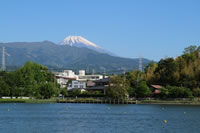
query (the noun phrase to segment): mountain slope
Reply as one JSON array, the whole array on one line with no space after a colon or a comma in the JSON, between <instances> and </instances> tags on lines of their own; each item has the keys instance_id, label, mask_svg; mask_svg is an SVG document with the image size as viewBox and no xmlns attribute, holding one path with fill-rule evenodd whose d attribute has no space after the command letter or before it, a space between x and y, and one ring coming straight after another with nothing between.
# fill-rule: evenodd
<instances>
[{"instance_id":1,"label":"mountain slope","mask_svg":"<svg viewBox=\"0 0 200 133\"><path fill-rule=\"evenodd\" d=\"M106 71L114 71L122 69L130 70L131 69L137 69L138 67L138 59L133 59L117 57L111 56L107 54L100 53L93 50L87 48L83 48L73 47L66 45L57 45L53 43L48 41L43 41L45 42L35 42L29 43L25 42L5 43L0 43L0 49L3 45L5 47L6 51L11 56L6 56L6 65L11 66L15 65L16 66L21 66L27 61L33 61L44 65L51 66L56 68L75 69L85 69L91 71L94 69L97 71L103 71L103 69L106 69ZM143 59L143 65L147 64L150 61L146 59ZM2 55L0 53L0 59Z\"/></svg>"},{"instance_id":2,"label":"mountain slope","mask_svg":"<svg viewBox=\"0 0 200 133\"><path fill-rule=\"evenodd\" d=\"M60 45L67 45L69 46L82 48L84 47L98 52L101 53L109 54L110 55L114 55L114 54L110 52L105 50L99 46L95 44L94 43L89 41L81 36L70 36L66 37L62 42L61 40Z\"/></svg>"}]
</instances>

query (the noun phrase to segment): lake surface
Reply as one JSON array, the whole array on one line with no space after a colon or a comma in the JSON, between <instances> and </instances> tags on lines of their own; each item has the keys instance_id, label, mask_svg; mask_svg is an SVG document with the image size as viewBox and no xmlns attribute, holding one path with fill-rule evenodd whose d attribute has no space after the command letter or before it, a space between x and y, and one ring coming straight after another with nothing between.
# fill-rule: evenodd
<instances>
[{"instance_id":1,"label":"lake surface","mask_svg":"<svg viewBox=\"0 0 200 133\"><path fill-rule=\"evenodd\" d=\"M144 133L199 133L200 127L200 106L164 105L120 105L98 104L34 104L15 104L0 104L0 133ZM167 120L167 123L164 123L164 120Z\"/></svg>"}]
</instances>

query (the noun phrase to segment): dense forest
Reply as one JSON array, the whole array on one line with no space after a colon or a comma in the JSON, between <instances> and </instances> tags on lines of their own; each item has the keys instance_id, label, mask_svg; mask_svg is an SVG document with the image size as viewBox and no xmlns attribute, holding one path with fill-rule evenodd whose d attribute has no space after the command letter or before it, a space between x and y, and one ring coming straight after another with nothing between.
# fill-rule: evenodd
<instances>
[{"instance_id":1,"label":"dense forest","mask_svg":"<svg viewBox=\"0 0 200 133\"><path fill-rule=\"evenodd\" d=\"M185 48L182 55L176 58L177 59L172 58L168 58L162 59L157 63L152 62L145 68L144 72L138 71L139 70L134 70L131 72L125 74L127 75L122 75L112 76L111 78L111 82L115 83L117 81L122 81L125 79L124 85L120 87L120 85L113 87L112 86L107 90L107 94L112 97L115 98L125 98L127 94L128 95L132 97L147 97L152 96L152 90L150 90L149 86L152 85L159 85L163 87L160 90L160 94L154 95L154 97L167 98L180 98L195 97L199 97L200 95L200 46L190 46L186 48ZM118 91L120 90L125 90L123 91Z\"/></svg>"}]
</instances>

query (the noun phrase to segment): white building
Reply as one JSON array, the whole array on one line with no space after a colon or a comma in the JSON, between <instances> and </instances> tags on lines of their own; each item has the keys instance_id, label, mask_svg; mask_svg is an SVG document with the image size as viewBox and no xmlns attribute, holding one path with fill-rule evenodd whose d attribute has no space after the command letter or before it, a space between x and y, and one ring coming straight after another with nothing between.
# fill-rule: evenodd
<instances>
[{"instance_id":1,"label":"white building","mask_svg":"<svg viewBox=\"0 0 200 133\"><path fill-rule=\"evenodd\" d=\"M62 88L66 88L69 80L76 80L77 77L76 77L75 73L71 70L64 70L64 72L60 73L59 73L56 75L57 83L60 84L61 89Z\"/></svg>"},{"instance_id":2,"label":"white building","mask_svg":"<svg viewBox=\"0 0 200 133\"><path fill-rule=\"evenodd\" d=\"M64 70L64 72L59 73L55 76L59 77L66 78L76 79L77 78L77 74L76 76L75 73L71 70Z\"/></svg>"},{"instance_id":3,"label":"white building","mask_svg":"<svg viewBox=\"0 0 200 133\"><path fill-rule=\"evenodd\" d=\"M71 82L73 83L70 83L67 89L69 90L74 89L86 89L86 82L82 81L79 81L75 80L73 81Z\"/></svg>"},{"instance_id":4,"label":"white building","mask_svg":"<svg viewBox=\"0 0 200 133\"><path fill-rule=\"evenodd\" d=\"M83 76L79 75L77 80L82 81L89 81L87 80L92 81L103 79L103 76L101 75L81 75Z\"/></svg>"},{"instance_id":5,"label":"white building","mask_svg":"<svg viewBox=\"0 0 200 133\"><path fill-rule=\"evenodd\" d=\"M59 73L56 75L57 81L61 86L63 88L67 87L67 84L69 80L73 80L80 81L80 83L77 83L81 85L83 83L81 82L92 81L103 79L103 75L85 75L85 70L79 70L79 74L77 75L71 70L64 70L64 72ZM73 84L73 82L71 87L73 88L74 87ZM74 85L76 86L76 82Z\"/></svg>"},{"instance_id":6,"label":"white building","mask_svg":"<svg viewBox=\"0 0 200 133\"><path fill-rule=\"evenodd\" d=\"M60 87L63 88L67 87L68 79L62 78L57 78L57 83L60 84Z\"/></svg>"}]
</instances>

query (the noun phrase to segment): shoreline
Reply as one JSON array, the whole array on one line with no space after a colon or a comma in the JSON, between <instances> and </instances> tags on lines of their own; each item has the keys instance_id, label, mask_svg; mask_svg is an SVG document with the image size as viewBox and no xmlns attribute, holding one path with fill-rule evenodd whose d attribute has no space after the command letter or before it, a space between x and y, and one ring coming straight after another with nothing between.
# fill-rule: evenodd
<instances>
[{"instance_id":1,"label":"shoreline","mask_svg":"<svg viewBox=\"0 0 200 133\"><path fill-rule=\"evenodd\" d=\"M77 104L75 103L90 104L130 104L147 105L180 105L200 105L200 101L194 101L172 100L144 100L130 101L132 100L127 101L111 100L99 100L91 98L83 99L85 98L79 98L77 99L0 99L0 104L3 103L39 103L37 104L44 103L72 103Z\"/></svg>"}]
</instances>

